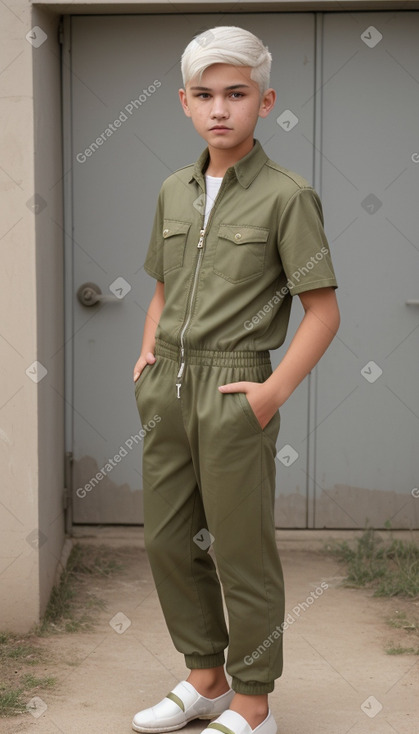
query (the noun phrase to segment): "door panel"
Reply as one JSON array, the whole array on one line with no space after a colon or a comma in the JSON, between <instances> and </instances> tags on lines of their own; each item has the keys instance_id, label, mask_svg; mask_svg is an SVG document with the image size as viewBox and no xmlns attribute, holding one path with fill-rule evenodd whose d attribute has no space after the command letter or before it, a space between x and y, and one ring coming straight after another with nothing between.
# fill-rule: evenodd
<instances>
[{"instance_id":1,"label":"door panel","mask_svg":"<svg viewBox=\"0 0 419 734\"><path fill-rule=\"evenodd\" d=\"M73 406L74 520L80 523L142 523L141 427L135 405L131 372L139 353L144 317L156 283L142 270L159 188L164 178L178 168L195 160L205 146L178 105L180 52L193 35L220 22L244 26L261 37L273 53L272 83L279 96L272 115L258 123L256 135L272 159L306 177L320 192L339 288L337 294L342 314L341 330L320 364L282 407L278 444L276 520L278 527L363 527L367 519L377 528L389 520L394 528L417 527L419 500L411 494L418 476L417 446L419 407L417 383L419 308L405 305L408 299L419 300L417 195L419 168L417 71L418 67L418 12L364 13L276 13L218 15L76 16L72 18L72 115L71 119L73 206L73 287L69 306L73 315L73 395L67 397ZM75 295L80 285L93 282L114 299L91 307L82 306ZM298 298L294 300L287 343L271 357L277 366L304 312ZM299 122L288 132L276 120L286 110L291 110Z\"/></svg>"},{"instance_id":2,"label":"door panel","mask_svg":"<svg viewBox=\"0 0 419 734\"><path fill-rule=\"evenodd\" d=\"M418 78L419 48L417 43L419 14L415 12L324 14L323 61L322 200L339 282L338 296L343 319L339 334L319 366L317 399L315 527L364 527L367 521L379 528L389 521L396 528L418 527L419 501L411 494L418 481L419 393L417 381L419 308L406 305L407 299L419 299L418 187L419 165L411 156L418 151L417 122L419 118ZM364 42L360 36L372 26L366 37L372 47Z\"/></svg>"},{"instance_id":3,"label":"door panel","mask_svg":"<svg viewBox=\"0 0 419 734\"><path fill-rule=\"evenodd\" d=\"M142 270L160 184L172 171L195 160L205 146L182 111L176 93L181 84L179 55L194 34L219 22L219 15L190 15L174 16L78 16L72 18L72 118L71 122L73 157L73 291L71 295L75 336L72 345L74 360L73 396L74 514L75 523L141 523L141 438L131 379L132 369L139 354L144 318L155 284ZM270 118L259 122L255 133L271 158L313 180L313 155L309 144L301 142L301 131L310 139L313 130L314 14L229 15L226 22L248 28L263 38L275 56L271 78L280 93L277 108ZM283 526L305 527L307 506L305 454L290 468L278 462L278 522ZM307 432L308 381L304 381L281 412L283 429L279 446L290 443L298 449ZM116 299L86 308L75 297L79 286L88 283L98 284L103 293ZM275 120L288 107L299 118L298 131L285 132ZM290 326L290 334L297 326L298 304ZM280 354L272 356L276 366Z\"/></svg>"}]
</instances>

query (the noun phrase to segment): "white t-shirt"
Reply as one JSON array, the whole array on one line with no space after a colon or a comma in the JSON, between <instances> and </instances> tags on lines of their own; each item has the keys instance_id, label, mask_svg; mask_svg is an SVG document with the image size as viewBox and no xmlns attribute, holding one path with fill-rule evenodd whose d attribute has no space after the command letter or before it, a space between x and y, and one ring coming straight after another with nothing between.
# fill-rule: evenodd
<instances>
[{"instance_id":1,"label":"white t-shirt","mask_svg":"<svg viewBox=\"0 0 419 734\"><path fill-rule=\"evenodd\" d=\"M209 215L222 182L223 177L215 177L205 174L206 188L206 199L205 214L204 227L205 229L208 219Z\"/></svg>"}]
</instances>

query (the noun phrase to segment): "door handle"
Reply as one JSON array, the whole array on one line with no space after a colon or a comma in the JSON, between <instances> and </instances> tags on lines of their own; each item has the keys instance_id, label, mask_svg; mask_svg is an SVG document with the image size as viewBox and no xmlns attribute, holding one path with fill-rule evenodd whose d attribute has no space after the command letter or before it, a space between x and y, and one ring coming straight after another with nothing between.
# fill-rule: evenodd
<instances>
[{"instance_id":1,"label":"door handle","mask_svg":"<svg viewBox=\"0 0 419 734\"><path fill-rule=\"evenodd\" d=\"M410 299L405 302L407 306L408 305L419 306L419 299Z\"/></svg>"},{"instance_id":2,"label":"door handle","mask_svg":"<svg viewBox=\"0 0 419 734\"><path fill-rule=\"evenodd\" d=\"M100 303L120 303L123 299L113 296L103 295L99 286L94 283L87 282L80 286L77 291L77 297L79 301L83 306L90 307Z\"/></svg>"}]
</instances>

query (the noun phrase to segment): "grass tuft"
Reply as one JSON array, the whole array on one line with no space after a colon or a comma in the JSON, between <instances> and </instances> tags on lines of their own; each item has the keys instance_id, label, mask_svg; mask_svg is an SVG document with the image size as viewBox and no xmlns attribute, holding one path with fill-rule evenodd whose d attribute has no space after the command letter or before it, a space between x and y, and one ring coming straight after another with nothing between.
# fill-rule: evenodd
<instances>
[{"instance_id":1,"label":"grass tuft","mask_svg":"<svg viewBox=\"0 0 419 734\"><path fill-rule=\"evenodd\" d=\"M0 686L0 716L4 717L9 716L14 716L24 712L26 709L26 704L22 697L22 691L20 688L16 689L9 689L4 686Z\"/></svg>"},{"instance_id":2,"label":"grass tuft","mask_svg":"<svg viewBox=\"0 0 419 734\"><path fill-rule=\"evenodd\" d=\"M419 648L396 646L390 645L384 649L387 655L395 655L412 654L419 655Z\"/></svg>"},{"instance_id":3,"label":"grass tuft","mask_svg":"<svg viewBox=\"0 0 419 734\"><path fill-rule=\"evenodd\" d=\"M405 612L396 611L395 616L388 619L386 623L396 629L403 629L410 632L418 632L418 623L413 620L408 618Z\"/></svg>"},{"instance_id":4,"label":"grass tuft","mask_svg":"<svg viewBox=\"0 0 419 734\"><path fill-rule=\"evenodd\" d=\"M3 631L0 635L0 660L2 672L2 682L0 686L0 716L5 718L27 712L26 706L29 699L35 695L39 690L50 689L55 685L55 679L51 677L38 677L32 673L25 672L26 666L31 666L45 662L44 651L33 643L33 636L27 635L21 636Z\"/></svg>"},{"instance_id":5,"label":"grass tuft","mask_svg":"<svg viewBox=\"0 0 419 734\"><path fill-rule=\"evenodd\" d=\"M346 541L338 543L328 544L328 551L347 567L347 576L343 584L354 587L369 587L374 589L374 595L386 597L402 596L414 599L419 596L419 546L413 542L406 542L392 538L384 540L371 528L367 528L361 537L357 539L356 547L352 548Z\"/></svg>"},{"instance_id":6,"label":"grass tuft","mask_svg":"<svg viewBox=\"0 0 419 734\"><path fill-rule=\"evenodd\" d=\"M46 689L54 687L56 683L56 679L51 676L41 677L37 677L31 674L27 674L22 677L22 682L25 689L41 688Z\"/></svg>"},{"instance_id":7,"label":"grass tuft","mask_svg":"<svg viewBox=\"0 0 419 734\"><path fill-rule=\"evenodd\" d=\"M115 561L113 550L104 546L90 546L77 543L73 547L68 559L66 567L61 575L59 583L53 588L43 619L37 630L39 634L45 634L57 632L65 632L69 633L92 629L92 612L105 607L105 603L88 590L82 594L82 604L80 600L80 592L94 576L109 577L114 573L122 569L122 565Z\"/></svg>"},{"instance_id":8,"label":"grass tuft","mask_svg":"<svg viewBox=\"0 0 419 734\"><path fill-rule=\"evenodd\" d=\"M0 687L0 716L9 717L28 712L27 704L30 699L37 695L43 696L43 691L53 688L57 681L51 676L37 676L34 667L30 673L27 667L42 663L45 670L46 655L40 643L39 637L58 632L74 632L90 629L94 621L92 617L93 612L106 606L104 602L91 592L90 587L95 577L110 577L113 573L122 569L122 565L115 561L115 551L111 548L76 544L71 551L66 567L61 576L58 584L54 587L42 622L29 635L17 635L6 631L0 632L0 664L2 671Z\"/></svg>"}]
</instances>

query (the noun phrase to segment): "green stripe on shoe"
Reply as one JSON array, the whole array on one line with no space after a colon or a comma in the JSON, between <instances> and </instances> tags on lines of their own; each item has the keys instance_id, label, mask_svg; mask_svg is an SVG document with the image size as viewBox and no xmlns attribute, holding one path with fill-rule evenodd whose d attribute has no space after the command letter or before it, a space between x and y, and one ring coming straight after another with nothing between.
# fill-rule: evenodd
<instances>
[{"instance_id":1,"label":"green stripe on shoe","mask_svg":"<svg viewBox=\"0 0 419 734\"><path fill-rule=\"evenodd\" d=\"M180 707L183 712L185 711L184 703L183 702L175 693L171 692L169 692L166 696L166 697L174 702Z\"/></svg>"},{"instance_id":2,"label":"green stripe on shoe","mask_svg":"<svg viewBox=\"0 0 419 734\"><path fill-rule=\"evenodd\" d=\"M211 728L216 729L224 734L235 734L232 730L225 726L219 723L214 722L209 724L207 728Z\"/></svg>"}]
</instances>

